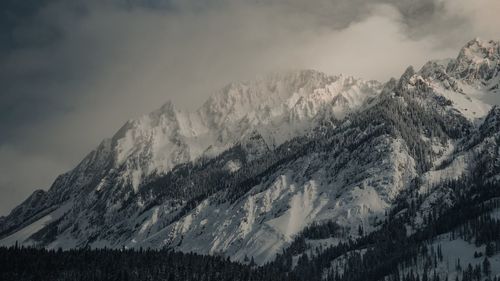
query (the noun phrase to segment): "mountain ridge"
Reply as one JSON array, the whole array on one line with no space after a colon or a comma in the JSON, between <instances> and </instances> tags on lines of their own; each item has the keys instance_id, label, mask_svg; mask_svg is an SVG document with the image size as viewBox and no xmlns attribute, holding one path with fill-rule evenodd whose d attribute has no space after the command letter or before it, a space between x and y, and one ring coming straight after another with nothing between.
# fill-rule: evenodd
<instances>
[{"instance_id":1,"label":"mountain ridge","mask_svg":"<svg viewBox=\"0 0 500 281\"><path fill-rule=\"evenodd\" d=\"M240 261L251 255L260 264L270 261L309 225L333 220L346 229L348 235L356 238L359 226L367 232L375 230L399 195L417 185L421 194L435 193L435 198L428 197L421 211L434 200L447 196L433 187L444 181L462 177L468 160L486 165L493 162L489 178L495 179L496 156L482 153L495 150L497 143L494 138L498 109L483 101L484 96L498 95L500 51L498 42L473 40L463 47L457 58L444 62L430 61L417 72L410 66L400 78L383 84L344 76L331 76L311 70L274 75L254 81L228 84L193 113L178 111L171 101L149 114L127 122L112 138L105 140L73 170L58 177L49 191L37 191L0 222L1 244L8 245L18 241L50 247L141 247L167 247L206 254L223 254ZM346 237L323 242L325 246L337 243ZM414 227L422 223L421 216L416 216ZM464 144L470 136L476 143Z\"/></svg>"}]
</instances>

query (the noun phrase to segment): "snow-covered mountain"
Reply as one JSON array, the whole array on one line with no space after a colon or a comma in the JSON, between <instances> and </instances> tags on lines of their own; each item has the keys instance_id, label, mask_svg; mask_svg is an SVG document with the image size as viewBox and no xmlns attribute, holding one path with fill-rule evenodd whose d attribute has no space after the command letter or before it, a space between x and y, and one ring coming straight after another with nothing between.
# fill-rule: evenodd
<instances>
[{"instance_id":1,"label":"snow-covered mountain","mask_svg":"<svg viewBox=\"0 0 500 281\"><path fill-rule=\"evenodd\" d=\"M170 247L181 251L228 256L240 262L251 256L260 264L271 261L312 226L335 222L342 230L342 234L328 239L308 239L309 245L325 247L377 230L403 196L421 200L408 229L416 231L425 225L425 217L437 202L452 207L455 201L447 190L439 187L441 183L469 176L480 177L489 182L497 182L500 176L499 109L491 106L494 100L500 101L500 43L493 41L473 40L463 47L456 59L428 62L418 72L409 67L403 75L384 84L343 76L331 76L311 70L274 74L246 82L232 83L215 93L195 112L177 110L171 101L149 114L127 122L112 138L105 140L74 169L58 177L49 191L38 190L0 222L0 244L9 245L18 242L49 247ZM479 176L477 167L483 167Z\"/></svg>"},{"instance_id":2,"label":"snow-covered mountain","mask_svg":"<svg viewBox=\"0 0 500 281\"><path fill-rule=\"evenodd\" d=\"M30 221L34 221L47 215L52 217L51 221L59 219L53 211L66 217L66 209L78 216L82 216L82 211L87 212L94 208L104 208L111 212L120 210L122 203L130 198L135 197L138 211L148 203L138 194L140 187L153 178L160 177L177 165L210 159L237 145L243 147L247 161L257 158L285 141L301 135L316 126L318 115L328 116L332 119L341 120L346 114L359 108L364 100L377 94L381 87L380 83L341 76L333 77L314 71L297 71L288 73L271 75L248 82L235 83L228 85L214 95L195 112L184 112L176 109L172 103L168 102L159 109L137 119L129 121L110 139L105 140L74 169L58 178L48 192L37 191L23 204L14 210L2 227L5 234ZM226 164L227 168L233 171L241 165L237 159ZM102 215L101 211L95 211L95 219L101 219ZM78 239L77 246L88 242L84 239ZM110 195L100 199L102 192Z\"/></svg>"}]
</instances>

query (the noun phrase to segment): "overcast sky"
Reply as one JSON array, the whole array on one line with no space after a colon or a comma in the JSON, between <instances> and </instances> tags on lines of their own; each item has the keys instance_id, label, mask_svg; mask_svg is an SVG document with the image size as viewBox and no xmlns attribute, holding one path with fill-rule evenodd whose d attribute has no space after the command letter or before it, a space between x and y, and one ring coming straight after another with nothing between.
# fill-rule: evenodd
<instances>
[{"instance_id":1,"label":"overcast sky","mask_svg":"<svg viewBox=\"0 0 500 281\"><path fill-rule=\"evenodd\" d=\"M393 76L399 76L408 65L419 67L429 59L454 57L463 44L473 38L500 39L499 0L492 0L207 0L83 0L79 1L49 0L1 0L0 8L0 215L5 215L35 189L47 189L57 175L72 168L104 138L112 135L126 120L151 111L170 99L181 108L193 109L200 105L212 92L230 81L250 79L260 74L289 69L310 68L333 74L343 73L369 79L386 80Z\"/></svg>"}]
</instances>

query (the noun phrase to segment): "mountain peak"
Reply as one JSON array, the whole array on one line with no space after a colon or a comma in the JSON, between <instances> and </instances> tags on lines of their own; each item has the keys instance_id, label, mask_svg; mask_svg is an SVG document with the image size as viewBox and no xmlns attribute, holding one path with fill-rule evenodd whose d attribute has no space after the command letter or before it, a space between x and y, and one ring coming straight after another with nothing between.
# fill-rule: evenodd
<instances>
[{"instance_id":1,"label":"mountain peak","mask_svg":"<svg viewBox=\"0 0 500 281\"><path fill-rule=\"evenodd\" d=\"M413 76L415 75L415 71L413 67L414 66L409 66L402 75L399 80L398 84L398 88L401 88L408 84L408 83Z\"/></svg>"},{"instance_id":2,"label":"mountain peak","mask_svg":"<svg viewBox=\"0 0 500 281\"><path fill-rule=\"evenodd\" d=\"M484 80L488 80L492 78L498 73L500 66L500 43L494 40L484 41L477 38L470 41L461 49L457 58L449 64L447 71L458 78L464 79L470 82L480 79Z\"/></svg>"},{"instance_id":3,"label":"mountain peak","mask_svg":"<svg viewBox=\"0 0 500 281\"><path fill-rule=\"evenodd\" d=\"M162 116L170 120L175 120L175 118L178 112L178 110L175 105L171 100L166 101L161 107L155 110L148 114L148 117L153 120L156 120Z\"/></svg>"},{"instance_id":4,"label":"mountain peak","mask_svg":"<svg viewBox=\"0 0 500 281\"><path fill-rule=\"evenodd\" d=\"M169 100L163 104L159 109L158 111L166 112L170 111L174 111L175 110L175 106L173 102L170 100Z\"/></svg>"},{"instance_id":5,"label":"mountain peak","mask_svg":"<svg viewBox=\"0 0 500 281\"><path fill-rule=\"evenodd\" d=\"M486 41L481 40L477 38L470 41L461 49L458 59L468 59L473 62L481 62L486 59L491 60L498 60L499 52L499 48L500 42L492 40Z\"/></svg>"}]
</instances>

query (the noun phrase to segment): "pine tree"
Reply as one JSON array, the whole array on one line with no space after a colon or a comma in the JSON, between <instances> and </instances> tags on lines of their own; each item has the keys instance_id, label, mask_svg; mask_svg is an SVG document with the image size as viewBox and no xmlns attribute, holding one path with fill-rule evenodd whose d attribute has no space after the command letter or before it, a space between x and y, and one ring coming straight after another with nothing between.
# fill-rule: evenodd
<instances>
[{"instance_id":1,"label":"pine tree","mask_svg":"<svg viewBox=\"0 0 500 281\"><path fill-rule=\"evenodd\" d=\"M358 234L361 238L364 234L363 225L362 227L361 223L358 227Z\"/></svg>"},{"instance_id":2,"label":"pine tree","mask_svg":"<svg viewBox=\"0 0 500 281\"><path fill-rule=\"evenodd\" d=\"M483 271L484 275L489 276L491 273L491 265L489 261L487 256L486 256L483 261L482 265L483 267Z\"/></svg>"},{"instance_id":3,"label":"pine tree","mask_svg":"<svg viewBox=\"0 0 500 281\"><path fill-rule=\"evenodd\" d=\"M489 257L493 256L495 252L495 248L492 242L486 244L485 255Z\"/></svg>"}]
</instances>

